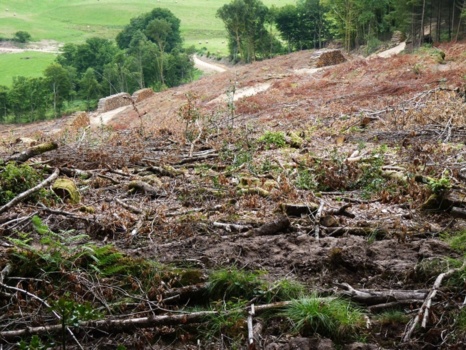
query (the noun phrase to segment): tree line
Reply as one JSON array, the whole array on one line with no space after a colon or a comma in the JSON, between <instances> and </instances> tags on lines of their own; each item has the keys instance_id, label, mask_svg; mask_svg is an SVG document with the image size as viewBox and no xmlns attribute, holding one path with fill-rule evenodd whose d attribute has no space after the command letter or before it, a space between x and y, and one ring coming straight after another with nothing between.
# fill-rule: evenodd
<instances>
[{"instance_id":1,"label":"tree line","mask_svg":"<svg viewBox=\"0 0 466 350\"><path fill-rule=\"evenodd\" d=\"M217 15L224 23L227 33L229 56L234 61L250 62L302 49L322 48L332 41L340 42L343 47L348 50L365 45L368 52L377 48L383 40L389 39L395 30L403 32L415 48L425 43L457 40L464 36L466 12L466 0L297 0L296 4L268 8L259 0L234 0L218 9ZM192 78L194 67L190 56L195 49L183 49L180 33L180 21L168 9L156 8L150 12L131 19L129 24L119 33L114 41L95 37L82 44L65 44L54 63L45 69L42 77L37 78L15 77L11 87L0 86L0 122L26 122L44 119L48 116L59 116L74 101L82 101L87 109L94 108L101 97L124 91L131 93L146 86L158 90L178 85Z\"/></svg>"},{"instance_id":2,"label":"tree line","mask_svg":"<svg viewBox=\"0 0 466 350\"><path fill-rule=\"evenodd\" d=\"M457 40L464 35L464 26L463 22L466 17L466 0L298 0L295 5L291 4L278 8L273 6L269 9L259 0L233 0L217 10L217 15L224 23L228 34L229 52L231 58L238 61L249 62L287 52L304 49L321 48L331 41L339 41L345 49L349 50L365 45L370 50L376 48L380 41L389 39L393 31L401 31L415 47L426 43Z\"/></svg>"},{"instance_id":3,"label":"tree line","mask_svg":"<svg viewBox=\"0 0 466 350\"><path fill-rule=\"evenodd\" d=\"M9 122L28 122L44 119L49 116L61 116L65 107L75 101L84 101L86 109L95 108L98 98L123 91L131 93L142 88L151 87L157 90L178 85L192 78L194 66L190 56L193 52L182 48L182 40L179 29L180 21L168 9L156 8L150 12L134 18L130 22L117 36L115 41L96 37L88 39L82 44L65 44L55 61L45 69L42 76L37 78L15 77L11 87L0 86L0 121Z\"/></svg>"}]
</instances>

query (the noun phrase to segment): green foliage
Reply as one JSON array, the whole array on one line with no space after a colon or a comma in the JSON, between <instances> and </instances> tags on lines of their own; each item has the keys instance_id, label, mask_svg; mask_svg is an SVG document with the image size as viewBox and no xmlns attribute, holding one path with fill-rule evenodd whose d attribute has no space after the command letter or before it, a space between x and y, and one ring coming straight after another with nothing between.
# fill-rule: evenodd
<instances>
[{"instance_id":1,"label":"green foliage","mask_svg":"<svg viewBox=\"0 0 466 350\"><path fill-rule=\"evenodd\" d=\"M37 335L33 335L28 343L27 341L21 340L18 344L18 349L21 350L46 350L52 347L54 345L52 344L44 344L41 340Z\"/></svg>"},{"instance_id":2,"label":"green foliage","mask_svg":"<svg viewBox=\"0 0 466 350\"><path fill-rule=\"evenodd\" d=\"M24 234L17 238L9 238L10 242L14 244L16 248L11 254L17 259L16 266L20 275L27 276L33 276L37 275L42 271L53 272L78 268L88 269L103 275L111 275L127 268L122 254L118 252L111 246L106 246L98 247L86 241L90 238L83 234L77 235L72 231L62 231L58 233L53 232L38 216L34 216L31 220L34 229L39 235L39 246L33 242L29 235Z\"/></svg>"},{"instance_id":3,"label":"green foliage","mask_svg":"<svg viewBox=\"0 0 466 350\"><path fill-rule=\"evenodd\" d=\"M450 246L453 249L461 253L466 254L466 231L461 231L450 234L444 234L442 235L442 239L446 241Z\"/></svg>"},{"instance_id":4,"label":"green foliage","mask_svg":"<svg viewBox=\"0 0 466 350\"><path fill-rule=\"evenodd\" d=\"M261 289L264 283L260 278L261 273L240 270L234 267L227 269L223 269L215 271L209 275L208 283L209 297L213 300L222 299L227 300L233 298L250 299L257 295L257 291Z\"/></svg>"},{"instance_id":5,"label":"green foliage","mask_svg":"<svg viewBox=\"0 0 466 350\"><path fill-rule=\"evenodd\" d=\"M228 4L226 4L217 10L217 17L223 21L228 34L228 42L230 57L234 59L239 58L244 62L252 62L262 55L267 55L268 51L272 45L261 45L264 39L270 43L270 34L265 27L265 22L268 17L268 9L261 0L233 0Z\"/></svg>"},{"instance_id":6,"label":"green foliage","mask_svg":"<svg viewBox=\"0 0 466 350\"><path fill-rule=\"evenodd\" d=\"M116 41L119 47L122 49L128 48L134 34L138 31L160 34L155 25L157 21L164 21L164 40L166 47L166 52L170 52L180 45L182 41L179 28L180 26L180 21L169 9L161 8L154 8L152 11L131 19L129 24L116 36ZM156 42L159 36L156 35L151 38ZM165 29L165 24L169 26Z\"/></svg>"},{"instance_id":7,"label":"green foliage","mask_svg":"<svg viewBox=\"0 0 466 350\"><path fill-rule=\"evenodd\" d=\"M74 71L71 69L66 69L58 63L53 63L45 69L44 73L45 83L44 81L46 87L50 93L55 117L58 117L65 101L69 99L72 94L73 88Z\"/></svg>"},{"instance_id":8,"label":"green foliage","mask_svg":"<svg viewBox=\"0 0 466 350\"><path fill-rule=\"evenodd\" d=\"M35 169L27 165L17 165L11 162L4 166L0 166L0 205L4 205L21 193L35 186L43 180L42 174ZM35 201L44 196L47 191L43 190L33 195L28 199L31 201Z\"/></svg>"},{"instance_id":9,"label":"green foliage","mask_svg":"<svg viewBox=\"0 0 466 350\"><path fill-rule=\"evenodd\" d=\"M397 310L389 310L377 315L376 318L377 322L381 324L382 325L396 325L405 324L409 321L410 317L405 313L401 311Z\"/></svg>"},{"instance_id":10,"label":"green foliage","mask_svg":"<svg viewBox=\"0 0 466 350\"><path fill-rule=\"evenodd\" d=\"M466 331L466 309L464 306L458 313L456 320L456 332L458 332L460 334L464 334Z\"/></svg>"},{"instance_id":11,"label":"green foliage","mask_svg":"<svg viewBox=\"0 0 466 350\"><path fill-rule=\"evenodd\" d=\"M262 298L265 302L269 303L281 301L286 301L303 297L305 294L305 288L303 284L297 281L288 279L281 279L272 283L267 289L262 292L263 296Z\"/></svg>"},{"instance_id":12,"label":"green foliage","mask_svg":"<svg viewBox=\"0 0 466 350\"><path fill-rule=\"evenodd\" d=\"M234 348L235 344L241 343L244 339L247 330L245 310L246 304L245 302L233 302L229 301L227 302L220 302L214 306L214 309L220 311L217 315L208 316L206 319L207 322L206 327L207 328L206 333L207 338L213 338L222 335L228 336L230 348Z\"/></svg>"},{"instance_id":13,"label":"green foliage","mask_svg":"<svg viewBox=\"0 0 466 350\"><path fill-rule=\"evenodd\" d=\"M295 180L295 185L298 189L307 190L313 190L317 188L318 184L316 180L316 178L314 174L311 170L307 169L300 169Z\"/></svg>"},{"instance_id":14,"label":"green foliage","mask_svg":"<svg viewBox=\"0 0 466 350\"><path fill-rule=\"evenodd\" d=\"M310 297L296 300L284 311L283 315L289 318L293 325L295 330L303 335L312 335L315 333L328 337L336 341L348 340L354 338L364 325L363 313L347 301L336 298L322 298L314 295Z\"/></svg>"},{"instance_id":15,"label":"green foliage","mask_svg":"<svg viewBox=\"0 0 466 350\"><path fill-rule=\"evenodd\" d=\"M24 31L17 31L14 35L13 40L14 40L21 43L26 43L30 41L31 40L31 36L28 32Z\"/></svg>"},{"instance_id":16,"label":"green foliage","mask_svg":"<svg viewBox=\"0 0 466 350\"><path fill-rule=\"evenodd\" d=\"M285 135L283 132L275 132L267 131L257 140L269 146L274 146L278 148L282 148L286 146L286 142Z\"/></svg>"},{"instance_id":17,"label":"green foliage","mask_svg":"<svg viewBox=\"0 0 466 350\"><path fill-rule=\"evenodd\" d=\"M28 78L21 76L17 77L14 77L12 86L9 92L8 98L11 112L16 116L15 122L19 122L34 121L44 119L46 114L47 104L49 100L49 96L48 96L44 78L40 77L38 78Z\"/></svg>"},{"instance_id":18,"label":"green foliage","mask_svg":"<svg viewBox=\"0 0 466 350\"><path fill-rule=\"evenodd\" d=\"M451 182L449 178L444 174L440 179L435 179L429 178L427 184L428 187L432 193L439 194L445 193L447 191L451 189Z\"/></svg>"},{"instance_id":19,"label":"green foliage","mask_svg":"<svg viewBox=\"0 0 466 350\"><path fill-rule=\"evenodd\" d=\"M330 37L330 24L325 16L325 9L321 4L319 0L300 0L294 5L289 4L279 8L274 8L274 21L278 29L283 40L288 41L288 46L294 50L299 50L315 48L321 48Z\"/></svg>"},{"instance_id":20,"label":"green foliage","mask_svg":"<svg viewBox=\"0 0 466 350\"><path fill-rule=\"evenodd\" d=\"M69 296L65 296L51 303L52 310L56 311L61 317L62 323L64 326L78 327L80 321L85 321L97 319L103 316L99 312L94 309L90 303L81 304L69 299Z\"/></svg>"}]
</instances>

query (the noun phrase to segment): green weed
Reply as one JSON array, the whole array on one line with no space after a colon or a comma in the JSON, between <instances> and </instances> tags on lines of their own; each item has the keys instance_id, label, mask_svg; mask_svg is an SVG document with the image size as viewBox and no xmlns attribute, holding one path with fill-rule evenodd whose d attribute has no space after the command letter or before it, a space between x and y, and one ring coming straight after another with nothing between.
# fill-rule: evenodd
<instances>
[{"instance_id":1,"label":"green weed","mask_svg":"<svg viewBox=\"0 0 466 350\"><path fill-rule=\"evenodd\" d=\"M264 144L268 147L271 147L282 148L286 146L286 142L285 135L283 132L275 132L267 131L257 140L260 142Z\"/></svg>"},{"instance_id":2,"label":"green weed","mask_svg":"<svg viewBox=\"0 0 466 350\"><path fill-rule=\"evenodd\" d=\"M295 185L298 189L307 190L313 190L317 188L318 184L316 180L316 177L312 171L308 169L300 169L302 170L298 170L298 173L294 183Z\"/></svg>"}]
</instances>

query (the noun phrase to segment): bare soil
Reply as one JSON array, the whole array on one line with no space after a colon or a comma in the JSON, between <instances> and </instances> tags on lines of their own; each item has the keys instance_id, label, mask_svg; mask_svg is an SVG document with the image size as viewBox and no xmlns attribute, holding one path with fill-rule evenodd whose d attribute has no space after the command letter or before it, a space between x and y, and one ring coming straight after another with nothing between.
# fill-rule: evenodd
<instances>
[{"instance_id":1,"label":"bare soil","mask_svg":"<svg viewBox=\"0 0 466 350\"><path fill-rule=\"evenodd\" d=\"M325 295L343 291L344 282L357 289L386 290L429 290L442 269L428 268L430 263L462 258L463 253L454 250L441 238L441 234L465 230L465 219L452 216L451 208L422 207L433 192L417 177L448 178L456 192L464 193L465 118L466 114L464 75L466 68L466 43L440 46L447 58L440 65L430 53L403 54L387 58L362 59L348 55L348 62L319 70L309 70L308 61L310 52L304 51L228 70L176 88L161 92L137 105L138 112L128 107L86 130L69 130L64 125L65 119L21 126L1 125L0 160L28 147L13 140L21 136L34 137L39 142L53 140L59 143L58 149L36 157L33 161L50 167L79 169L93 174L87 182L74 177L82 193L81 204L55 203L51 212L31 204L21 204L0 215L0 241L20 230L30 229L28 222L19 220L37 211L48 225L56 231L72 228L90 235L96 243L111 242L131 256L146 258L177 267L194 266L207 274L216 269L234 266L247 271L262 270L269 281L288 278L302 282L309 292L316 291ZM453 314L460 309L465 296L463 290L450 286L443 288L432 308L427 329L417 330L407 343L402 340L407 324L377 324L377 313L363 306L372 322L363 345L345 344L348 349L408 349L461 348L466 338L455 326ZM172 349L227 348L222 338L209 342L189 327L182 330L153 328L151 340L147 341L148 332L140 330L88 341L88 348L108 348L120 343L132 348ZM313 336L293 334L282 321L270 324L263 332L263 349L322 348L326 342ZM289 214L290 224L285 230L257 236L253 231L283 215L283 205L288 203L323 206L322 218L315 213ZM375 172L394 170L398 175L385 175L384 186L375 188L360 183L368 168ZM284 148L257 141L266 132L282 132L289 137ZM149 181L159 195L127 191L130 180ZM299 185L305 170L327 188L306 188ZM413 319L422 304L421 300L397 308ZM239 232L219 227L216 223L241 225L255 228ZM191 123L185 107L189 104L198 117L198 124ZM158 173L152 168L168 166L176 173ZM259 86L268 87L252 94L238 94ZM80 206L95 208L92 214L79 211ZM298 145L288 140L296 136L303 141ZM148 180L148 173L156 173L159 180ZM0 247L0 256L7 257L7 247ZM462 208L462 199L453 204ZM323 216L332 222L324 224Z\"/></svg>"}]
</instances>

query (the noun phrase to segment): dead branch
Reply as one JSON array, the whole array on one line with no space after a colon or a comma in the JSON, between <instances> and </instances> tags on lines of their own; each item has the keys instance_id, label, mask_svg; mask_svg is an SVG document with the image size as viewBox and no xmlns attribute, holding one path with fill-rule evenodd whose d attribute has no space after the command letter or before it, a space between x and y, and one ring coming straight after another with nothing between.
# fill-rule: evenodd
<instances>
[{"instance_id":1,"label":"dead branch","mask_svg":"<svg viewBox=\"0 0 466 350\"><path fill-rule=\"evenodd\" d=\"M114 198L116 199L114 200L126 209L136 214L142 214L143 212L143 211L139 209L124 202L118 198Z\"/></svg>"},{"instance_id":2,"label":"dead branch","mask_svg":"<svg viewBox=\"0 0 466 350\"><path fill-rule=\"evenodd\" d=\"M158 190L152 186L144 182L140 181L132 181L127 185L128 189L128 190L132 190L139 191L145 194L149 195L153 198L156 198L165 196L165 194L163 194Z\"/></svg>"},{"instance_id":3,"label":"dead branch","mask_svg":"<svg viewBox=\"0 0 466 350\"><path fill-rule=\"evenodd\" d=\"M8 262L5 267L4 267L2 271L0 271L0 284L3 283L5 277L8 276L11 271L11 266Z\"/></svg>"},{"instance_id":4,"label":"dead branch","mask_svg":"<svg viewBox=\"0 0 466 350\"><path fill-rule=\"evenodd\" d=\"M411 325L408 330L404 335L402 339L403 342L408 342L413 332L418 324L421 317L423 317L421 327L426 328L431 305L433 300L437 293L444 278L450 276L459 271L463 270L466 266L466 260L464 260L462 266L458 268L454 268L447 271L438 275L429 293L425 299L418 313L415 318L411 321Z\"/></svg>"},{"instance_id":5,"label":"dead branch","mask_svg":"<svg viewBox=\"0 0 466 350\"><path fill-rule=\"evenodd\" d=\"M191 142L189 154L189 158L191 158L193 154L194 150L195 144L196 143L201 139L203 131L203 129L200 124L198 118L196 121L196 126L198 127L199 133L196 139L195 139Z\"/></svg>"},{"instance_id":6,"label":"dead branch","mask_svg":"<svg viewBox=\"0 0 466 350\"><path fill-rule=\"evenodd\" d=\"M355 218L355 215L352 213L347 211L348 208L352 207L352 205L353 204L350 203L346 204L337 210L328 211L327 215L328 214L333 215L340 215L345 216L351 218Z\"/></svg>"},{"instance_id":7,"label":"dead branch","mask_svg":"<svg viewBox=\"0 0 466 350\"><path fill-rule=\"evenodd\" d=\"M315 227L314 234L317 241L319 241L320 222L324 206L324 202L322 199L320 202L320 205L317 211L317 213L315 217Z\"/></svg>"},{"instance_id":8,"label":"dead branch","mask_svg":"<svg viewBox=\"0 0 466 350\"><path fill-rule=\"evenodd\" d=\"M6 159L7 163L9 161L13 161L19 163L25 162L27 160L33 157L46 152L57 149L59 145L55 142L47 142L35 146L28 149L20 153L16 154L13 155Z\"/></svg>"},{"instance_id":9,"label":"dead branch","mask_svg":"<svg viewBox=\"0 0 466 350\"><path fill-rule=\"evenodd\" d=\"M424 291L398 290L357 290L353 288L353 287L346 283L336 284L338 286L347 290L342 292L342 294L350 297L354 301L367 305L375 305L383 303L392 302L396 302L408 300L423 300L428 292Z\"/></svg>"},{"instance_id":10,"label":"dead branch","mask_svg":"<svg viewBox=\"0 0 466 350\"><path fill-rule=\"evenodd\" d=\"M92 173L83 170L71 168L63 167L61 168L60 169L60 173L64 174L69 177L79 177L85 179L90 179L88 178L92 177Z\"/></svg>"},{"instance_id":11,"label":"dead branch","mask_svg":"<svg viewBox=\"0 0 466 350\"><path fill-rule=\"evenodd\" d=\"M0 213L5 212L5 211L10 209L33 194L37 192L42 188L50 184L51 183L58 177L59 173L59 169L57 168L56 168L51 176L49 177L45 180L34 187L22 193L14 198L9 202L0 208Z\"/></svg>"},{"instance_id":12,"label":"dead branch","mask_svg":"<svg viewBox=\"0 0 466 350\"><path fill-rule=\"evenodd\" d=\"M79 328L93 328L103 332L116 333L134 330L135 329L156 327L172 325L182 325L205 322L208 316L228 315L229 311L219 312L221 311L198 311L200 312L174 314L168 315L158 315L146 317L121 319L105 319L94 321L83 321L79 322ZM27 335L38 334L38 335L59 332L62 328L62 324L54 324L45 326L33 327L29 327L21 329L0 332L0 339L9 340L16 339ZM275 303L257 306L255 309L256 313L261 313L270 310L281 309L292 304L289 301Z\"/></svg>"},{"instance_id":13,"label":"dead branch","mask_svg":"<svg viewBox=\"0 0 466 350\"><path fill-rule=\"evenodd\" d=\"M195 299L202 296L206 294L207 288L207 283L197 283L199 284L190 285L182 287L171 289L163 293L163 298L164 296L163 302L165 303L174 299L178 300Z\"/></svg>"},{"instance_id":14,"label":"dead branch","mask_svg":"<svg viewBox=\"0 0 466 350\"><path fill-rule=\"evenodd\" d=\"M248 349L251 350L255 350L256 348L254 333L253 322L253 318L255 314L254 305L253 303L250 307L250 312L249 310L247 319L248 331Z\"/></svg>"},{"instance_id":15,"label":"dead branch","mask_svg":"<svg viewBox=\"0 0 466 350\"><path fill-rule=\"evenodd\" d=\"M242 232L250 230L252 228L251 225L247 225L233 224L217 222L213 222L213 226L216 227L222 228L229 232L233 232L231 231L238 232Z\"/></svg>"},{"instance_id":16,"label":"dead branch","mask_svg":"<svg viewBox=\"0 0 466 350\"><path fill-rule=\"evenodd\" d=\"M383 312L381 311L391 310L404 307L408 307L414 304L420 303L422 299L421 300L417 299L405 299L407 300L402 300L391 302L380 304L373 305L368 307L368 310L372 313Z\"/></svg>"},{"instance_id":17,"label":"dead branch","mask_svg":"<svg viewBox=\"0 0 466 350\"><path fill-rule=\"evenodd\" d=\"M32 293L29 292L23 289L7 285L2 282L0 282L0 287L24 294L39 302L43 305L49 309L51 309L51 306L46 301ZM84 349L78 341L70 327L66 326L66 329L76 343L80 349L84 350ZM61 320L61 317L56 311L52 310L52 314L59 320ZM62 330L63 326L60 324L58 329ZM2 338L1 331L0 333L0 338Z\"/></svg>"}]
</instances>

